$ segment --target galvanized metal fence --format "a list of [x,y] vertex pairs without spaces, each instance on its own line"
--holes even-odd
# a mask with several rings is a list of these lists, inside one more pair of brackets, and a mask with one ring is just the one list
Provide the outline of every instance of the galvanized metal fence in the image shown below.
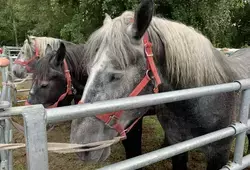
[[[6,108],[12,107],[12,103],[16,104],[25,101],[25,100],[21,101],[16,98],[17,93],[24,91],[26,89],[15,90],[17,89],[13,88],[14,83],[20,83],[24,82],[24,80],[15,78],[12,73],[12,66],[20,50],[20,47],[4,46],[3,47],[3,52],[0,56],[0,57],[4,57],[8,58],[10,62],[9,66],[0,68],[1,70],[2,81],[1,83],[2,87],[0,91],[1,92],[0,97],[0,109],[1,111],[5,109]],[[13,137],[11,124],[9,118],[4,117],[0,117],[0,143],[12,143],[12,141]],[[10,150],[8,151],[1,151],[0,154],[1,159],[0,170],[11,170],[13,169],[12,160],[12,151]],[[29,91],[28,89],[25,91]]]
[[[1,69],[2,77],[2,85],[0,103],[0,110],[3,111],[3,110],[12,106],[12,102],[11,87],[7,85],[9,81],[12,81],[12,77],[8,74],[11,70],[11,65],[13,63],[10,63],[10,64],[8,67],[4,67],[0,68]],[[11,143],[12,141],[12,133],[11,124],[8,118],[4,117],[0,117],[0,143]],[[1,158],[0,170],[12,170],[12,151],[10,150],[8,151],[2,151],[0,152]],[[4,57],[7,57],[11,62],[12,60],[12,58],[8,55]]]
[[[31,80],[31,75],[33,74],[29,74],[25,79],[19,79],[15,77],[12,73],[12,67],[13,63],[17,57],[18,54],[21,48],[22,47],[7,46],[3,46],[3,52],[0,56],[1,57],[6,57],[10,60],[10,64],[8,68],[5,68],[5,70],[11,77],[11,82],[16,85],[20,85],[26,82]],[[13,104],[23,103],[26,101],[24,100],[19,100],[17,99],[17,95],[24,92],[28,92],[29,90],[29,88],[23,89],[19,89],[13,88],[12,93],[13,97],[12,98]]]
[[[250,99],[250,79],[246,79],[230,83],[203,87],[153,94],[112,100],[85,104],[81,105],[68,106],[50,109],[46,109],[41,105],[24,106],[16,107],[11,107],[11,102],[10,87],[3,85],[0,103],[0,117],[1,123],[0,125],[1,143],[12,143],[12,132],[8,117],[16,115],[22,115],[24,120],[26,147],[27,165],[29,170],[49,170],[46,124],[50,123],[54,123],[91,116],[99,114],[121,110],[126,110],[149,106],[178,101],[209,95],[234,91],[242,91],[242,102],[239,121],[226,128],[189,140],[157,150],[101,168],[102,170],[115,169],[129,170],[143,167],[171,157],[228,137],[236,135],[236,143],[233,162],[225,166],[220,170],[234,170],[243,169],[250,166],[250,155],[243,156],[245,136],[248,129],[250,129],[250,121],[248,118]],[[1,169],[7,170],[12,169],[12,151],[1,151]],[[8,81],[8,75],[4,75],[4,81]]]

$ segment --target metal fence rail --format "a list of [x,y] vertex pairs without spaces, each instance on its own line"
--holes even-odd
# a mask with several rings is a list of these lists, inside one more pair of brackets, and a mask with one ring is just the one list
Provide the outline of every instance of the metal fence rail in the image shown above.
[[155,94],[151,94],[140,96],[130,97],[104,101],[92,103],[87,103],[83,105],[78,105],[61,107],[50,109],[46,109],[47,115],[47,122],[50,123],[75,119],[88,116],[93,116],[97,114],[105,113],[122,110],[126,110],[155,105],[179,101],[193,98],[220,93],[227,92],[236,91],[245,89],[250,88],[250,79],[246,79],[231,83],[217,85],[195,88],[193,88],[182,90],[167,92]]
[[237,123],[231,127],[226,128],[198,137],[167,147],[144,154],[130,159],[113,164],[99,169],[100,170],[112,170],[116,169],[123,170],[129,170],[134,169],[141,168],[154,163],[164,160],[177,155],[191,150],[208,144],[225,138],[233,135],[238,134],[243,131],[247,130],[247,128],[250,128],[250,120],[247,122],[249,122],[248,127],[246,126],[242,126],[242,124],[241,123]]
[[249,157],[244,157],[242,160],[244,143],[243,136],[245,137],[245,133],[249,126],[250,120],[248,126],[247,126],[246,122],[249,110],[250,94],[250,90],[245,90],[250,88],[250,79],[246,79],[230,83],[210,86],[188,89],[162,93],[125,98],[80,105],[60,107],[61,108],[44,109],[42,105],[36,105],[20,107],[8,108],[0,114],[2,116],[6,116],[22,114],[25,122],[25,134],[27,146],[26,148],[28,169],[33,170],[38,168],[41,170],[48,170],[48,156],[46,128],[46,123],[51,123],[70,120],[94,115],[109,112],[121,110],[125,110],[154,105],[172,102],[194,98],[206,95],[209,95],[226,92],[243,90],[243,100],[241,108],[240,117],[241,122],[238,122],[230,127],[219,130],[193,139],[155,151],[102,168],[103,169],[133,169],[145,166],[181,153],[233,135],[237,135],[234,162],[231,166],[227,166],[224,168],[233,169],[236,167],[240,167],[247,166]]

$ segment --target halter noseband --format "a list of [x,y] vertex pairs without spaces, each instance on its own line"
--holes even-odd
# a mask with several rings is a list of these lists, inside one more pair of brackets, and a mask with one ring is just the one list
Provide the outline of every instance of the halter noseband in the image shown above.
[[[141,81],[130,94],[129,97],[136,96],[145,88],[150,81],[153,81],[154,85],[154,90],[153,88],[154,93],[158,93],[159,92],[158,87],[161,83],[161,80],[156,67],[153,57],[152,47],[152,43],[149,40],[148,32],[145,32],[143,39],[145,54],[147,62],[147,70],[144,77]],[[115,112],[98,115],[96,115],[96,117],[105,123],[109,127],[114,129],[120,134],[123,139],[126,139],[126,135],[138,121],[142,117],[137,118],[129,127],[125,129],[119,122],[123,113],[123,111],[119,111]],[[79,100],[79,104],[83,104],[84,102]],[[152,76],[149,75],[150,71],[152,74]]]
[[[66,60],[64,58],[64,73],[66,80],[67,84],[67,88],[65,93],[64,93],[58,98],[57,103],[56,101],[53,105],[46,107],[49,108],[54,108],[58,106],[59,102],[63,100],[66,96],[66,95],[70,95],[73,94],[72,90],[73,86],[72,85],[72,81],[69,68],[68,67]],[[25,105],[31,105],[30,102],[29,104],[27,100],[26,99]]]
[[18,64],[24,66],[28,72],[31,72],[31,69],[29,65],[31,62],[37,58],[39,58],[39,50],[37,45],[37,41],[35,39],[35,55],[30,59],[25,61],[19,60],[21,59],[16,59],[14,62],[14,64]]

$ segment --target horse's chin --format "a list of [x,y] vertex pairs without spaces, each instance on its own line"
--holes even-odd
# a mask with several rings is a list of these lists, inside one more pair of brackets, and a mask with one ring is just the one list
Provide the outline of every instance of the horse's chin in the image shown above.
[[109,147],[107,147],[107,148],[94,151],[86,152],[80,152],[76,153],[80,160],[84,161],[85,162],[90,162],[95,163],[104,161],[109,157],[111,152],[111,148]]
[[52,104],[41,104],[45,107],[43,108],[49,108],[47,107],[54,105]]
[[27,77],[28,75],[28,74],[25,68],[19,65],[13,65],[13,70],[12,70],[15,77],[20,78],[18,79],[23,79]]
[[42,104],[44,108],[46,108],[52,105],[54,104],[50,104],[46,103],[45,104],[41,102],[40,102],[34,98],[31,98],[29,95],[27,101],[27,102],[32,105],[38,104]]
[[27,77],[29,75],[27,73],[23,72],[14,72],[15,77],[20,78],[18,79],[23,79]]

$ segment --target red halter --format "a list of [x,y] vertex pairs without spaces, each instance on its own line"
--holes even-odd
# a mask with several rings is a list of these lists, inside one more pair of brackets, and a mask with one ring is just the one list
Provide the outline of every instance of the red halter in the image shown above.
[[[154,86],[155,84],[154,90],[153,88],[154,93],[158,93],[158,87],[161,83],[161,81],[156,67],[154,62],[152,48],[152,44],[149,40],[149,37],[147,31],[144,35],[143,40],[146,58],[147,60],[147,69],[146,73],[144,77],[141,81],[130,94],[129,97],[136,96],[143,90],[150,81],[154,81]],[[126,133],[128,133],[141,117],[137,118],[126,130],[118,121],[121,117],[123,113],[123,111],[119,111],[115,112],[98,115],[95,116],[102,121],[108,126],[116,130],[120,135],[126,139]],[[150,70],[151,71],[153,75],[151,78],[149,75]],[[79,101],[79,104],[85,103],[83,101]]]
[[[66,60],[64,60],[64,73],[67,83],[67,88],[66,92],[61,95],[58,99],[57,102],[56,101],[53,105],[46,107],[49,108],[53,108],[57,107],[59,102],[63,100],[66,96],[67,95],[71,95],[72,93],[72,86],[71,82],[72,82],[71,78],[70,71],[68,68],[68,66]],[[31,105],[30,102],[29,104],[27,100],[25,103],[25,105]]]
[[24,61],[19,60],[21,59],[16,59],[14,62],[14,64],[19,64],[25,67],[28,72],[31,72],[31,69],[29,65],[32,61],[39,57],[39,50],[37,45],[37,41],[35,39],[35,54],[31,59]]

